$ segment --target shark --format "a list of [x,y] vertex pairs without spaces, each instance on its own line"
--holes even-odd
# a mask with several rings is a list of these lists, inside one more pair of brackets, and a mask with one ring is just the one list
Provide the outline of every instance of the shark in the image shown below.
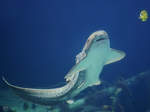
[[76,56],[75,63],[75,64],[69,71],[64,78],[66,83],[62,86],[61,87],[44,89],[30,88],[26,88],[18,86],[11,84],[3,77],[2,78],[3,80],[7,85],[9,87],[15,92],[15,94],[21,97],[26,100],[30,101],[34,103],[45,105],[55,105],[61,103],[62,101],[66,101],[71,102],[71,98],[72,99],[76,96],[82,91],[89,87],[96,85],[100,85],[101,83],[100,79],[100,75],[104,66],[120,60],[124,58],[126,54],[122,51],[110,48],[110,40],[108,35],[106,31],[102,30],[100,30],[91,34],[88,38],[83,48],[80,53]]

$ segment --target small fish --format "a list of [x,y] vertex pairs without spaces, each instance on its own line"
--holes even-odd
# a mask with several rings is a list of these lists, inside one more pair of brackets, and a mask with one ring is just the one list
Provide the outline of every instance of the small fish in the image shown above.
[[140,18],[142,22],[143,22],[147,21],[148,17],[148,12],[146,10],[142,10],[140,13],[139,20]]

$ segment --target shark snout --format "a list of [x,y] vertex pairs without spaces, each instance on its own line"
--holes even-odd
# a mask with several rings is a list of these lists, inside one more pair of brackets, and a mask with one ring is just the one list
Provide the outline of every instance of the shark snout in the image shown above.
[[101,31],[97,31],[92,34],[94,35],[96,39],[108,39],[109,38],[107,32],[106,32],[102,30]]
[[107,36],[108,37],[107,31],[106,33],[104,30],[100,30],[93,33],[94,36]]
[[104,30],[100,30],[95,32],[91,35],[90,36],[88,40],[92,40],[91,41],[93,40],[98,41],[102,40],[109,39],[108,35]]

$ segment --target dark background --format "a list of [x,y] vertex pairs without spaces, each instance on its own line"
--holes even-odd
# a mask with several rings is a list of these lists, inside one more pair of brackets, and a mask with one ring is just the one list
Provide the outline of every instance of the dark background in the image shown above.
[[40,0],[1,0],[0,3],[0,78],[3,74],[9,82],[26,87],[47,87],[64,81],[63,77],[64,77],[69,70],[75,63],[75,57],[81,50],[86,40],[90,34],[97,30],[106,30],[108,33],[110,38],[111,48],[119,49],[125,51],[127,55],[125,59],[110,65],[105,66],[103,71],[101,75],[103,78],[111,81],[118,77],[124,77],[126,78],[137,73],[150,69],[150,17],[146,22],[142,22],[138,19],[140,11],[144,9],[150,13],[150,0]]

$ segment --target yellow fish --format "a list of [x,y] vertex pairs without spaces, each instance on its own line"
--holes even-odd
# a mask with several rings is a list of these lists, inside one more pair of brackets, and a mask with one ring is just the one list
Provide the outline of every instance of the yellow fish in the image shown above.
[[142,10],[140,13],[139,20],[140,18],[142,22],[143,22],[147,21],[148,17],[148,14],[146,10]]

